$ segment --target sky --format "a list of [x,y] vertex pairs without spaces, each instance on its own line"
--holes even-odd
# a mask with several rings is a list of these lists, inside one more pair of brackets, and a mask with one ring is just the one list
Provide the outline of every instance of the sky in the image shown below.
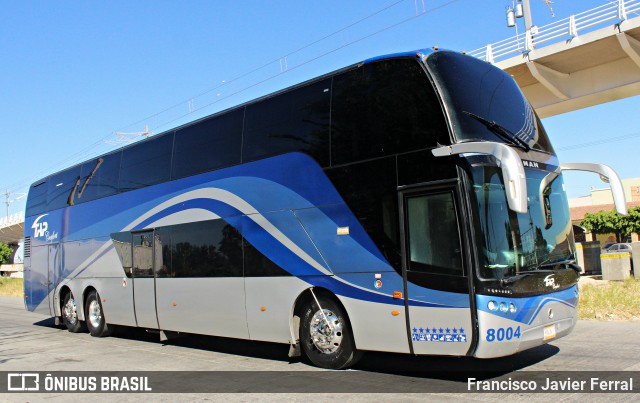
[[[25,197],[19,198],[35,180],[123,145],[123,139],[141,138],[136,134],[148,129],[157,134],[168,129],[311,78],[375,56],[435,46],[466,52],[515,35],[515,30],[505,26],[505,7],[512,1],[460,0],[327,0],[320,2],[238,0],[230,2],[210,0],[164,1],[45,1],[23,2],[0,0],[3,21],[0,27],[0,137],[3,151],[0,157],[0,192],[10,192],[10,214],[24,210]],[[609,164],[624,178],[640,177],[637,154],[640,144],[640,96],[543,119],[543,122],[561,161],[588,161]],[[554,18],[542,0],[531,0],[533,24],[540,26],[604,4],[606,0],[554,1]],[[589,194],[591,187],[605,187],[596,176],[571,172],[564,175],[569,197]],[[624,139],[588,147],[588,143],[627,135]]]

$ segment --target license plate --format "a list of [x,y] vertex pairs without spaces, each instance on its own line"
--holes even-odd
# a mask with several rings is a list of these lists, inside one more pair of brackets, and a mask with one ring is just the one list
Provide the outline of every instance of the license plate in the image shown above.
[[544,334],[544,340],[547,340],[552,339],[556,337],[556,328],[554,323],[553,325],[551,325],[545,326],[543,330]]

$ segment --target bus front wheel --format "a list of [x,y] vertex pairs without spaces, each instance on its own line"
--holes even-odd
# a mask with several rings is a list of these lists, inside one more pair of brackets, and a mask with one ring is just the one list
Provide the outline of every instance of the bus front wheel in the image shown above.
[[62,310],[62,318],[65,325],[69,332],[78,333],[84,331],[85,329],[84,323],[78,319],[77,310],[77,305],[73,295],[70,291],[65,294],[63,301]]
[[318,295],[318,301],[322,308],[321,310],[313,298],[304,308],[301,318],[300,340],[306,355],[313,364],[321,368],[336,369],[343,369],[354,365],[362,354],[356,350],[354,341],[348,319],[344,311],[334,300]]
[[85,314],[87,326],[91,335],[95,337],[105,337],[110,335],[111,331],[105,320],[104,312],[102,306],[98,293],[94,290],[88,294],[86,301]]

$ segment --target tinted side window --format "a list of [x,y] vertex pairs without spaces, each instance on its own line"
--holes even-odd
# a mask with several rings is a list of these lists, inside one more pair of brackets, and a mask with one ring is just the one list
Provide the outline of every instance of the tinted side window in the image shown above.
[[82,165],[81,174],[82,179],[79,187],[77,191],[76,202],[82,202],[89,201],[117,193],[118,180],[122,153],[118,152],[116,153],[103,156]]
[[242,248],[242,237],[234,228],[223,220],[215,220],[192,223],[182,224],[157,229],[162,245],[162,261],[165,266],[157,269],[158,277],[241,277],[243,273]]
[[133,265],[132,262],[132,234],[129,232],[124,232],[120,233],[114,233],[110,235],[113,241],[113,245],[117,253],[123,268],[127,277],[131,278]]
[[240,163],[244,112],[243,108],[186,127],[177,131],[175,137],[172,178],[176,179]]
[[46,211],[47,191],[47,181],[43,181],[32,185],[29,191],[26,208],[26,215],[27,217],[39,214],[44,211]]
[[332,165],[427,148],[436,146],[437,142],[448,145],[449,137],[444,115],[440,103],[430,82],[418,61],[413,59],[395,59],[370,63],[351,71],[339,75],[334,78],[332,109]]
[[153,231],[149,231],[144,233],[133,234],[133,261],[133,276],[138,278],[153,277],[154,261],[158,260],[155,254],[159,254],[157,238],[154,237]]
[[156,184],[170,179],[171,158],[173,141],[173,133],[172,133],[147,141],[141,142],[133,146],[123,150],[119,181],[119,190],[122,192]]
[[436,274],[463,275],[461,248],[457,219],[452,192],[413,196],[406,199],[406,212],[409,264],[409,270]]
[[78,187],[80,178],[80,167],[77,166],[57,174],[49,178],[47,182],[47,210],[53,210],[68,206],[70,202],[72,205],[74,201],[71,195]]
[[331,79],[326,79],[286,93],[281,94],[254,104],[247,106],[244,135],[243,158],[244,162],[295,151],[304,152],[314,157],[321,166],[327,166],[329,162],[329,123],[331,84]]
[[394,156],[384,159],[334,168],[327,171],[328,176],[349,207],[388,262],[397,270],[401,270],[400,236],[398,226],[398,199],[396,179],[396,161]]

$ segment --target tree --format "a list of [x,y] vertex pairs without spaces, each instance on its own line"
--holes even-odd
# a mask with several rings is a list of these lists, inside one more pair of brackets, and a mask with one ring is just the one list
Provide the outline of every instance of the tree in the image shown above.
[[0,264],[7,263],[8,263],[9,259],[13,253],[13,250],[7,245],[3,243],[0,243]]
[[595,213],[586,213],[584,218],[581,223],[583,227],[592,233],[597,234],[608,234],[612,233],[616,235],[616,242],[620,243],[623,237],[631,234],[640,232],[640,206],[630,209],[627,216],[620,215],[614,210],[608,212],[602,211]]
[[640,207],[635,207],[629,210],[627,216],[623,217],[623,232],[625,235],[629,235],[633,233],[640,233]]

